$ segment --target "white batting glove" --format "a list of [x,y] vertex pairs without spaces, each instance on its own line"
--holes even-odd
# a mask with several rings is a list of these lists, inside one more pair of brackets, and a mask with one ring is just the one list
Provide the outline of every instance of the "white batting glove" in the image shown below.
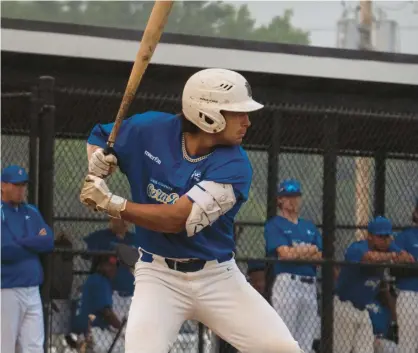
[[99,177],[104,178],[106,177],[116,170],[117,164],[117,158],[113,154],[105,155],[103,148],[97,148],[92,154],[90,158],[88,166],[89,174]]
[[95,211],[105,212],[112,217],[120,219],[121,218],[120,214],[126,207],[127,200],[119,196],[112,194],[109,189],[106,183],[103,179],[93,175],[88,174],[86,178],[80,194],[80,201],[89,208]]

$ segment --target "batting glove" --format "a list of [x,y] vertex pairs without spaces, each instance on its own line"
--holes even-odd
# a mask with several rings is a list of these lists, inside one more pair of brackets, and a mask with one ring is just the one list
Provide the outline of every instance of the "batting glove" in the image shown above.
[[117,157],[112,154],[105,155],[103,148],[97,148],[92,154],[90,158],[88,166],[89,174],[99,177],[104,178],[106,177],[116,170],[117,164]]
[[127,200],[119,196],[112,194],[109,189],[106,183],[103,179],[93,175],[88,174],[86,178],[82,189],[80,195],[80,201],[89,208],[95,211],[104,212],[112,217],[120,219],[121,218],[120,214],[126,207]]

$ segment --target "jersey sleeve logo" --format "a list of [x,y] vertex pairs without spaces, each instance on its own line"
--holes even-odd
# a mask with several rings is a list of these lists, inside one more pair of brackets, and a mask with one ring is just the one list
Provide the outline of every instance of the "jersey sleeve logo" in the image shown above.
[[200,182],[202,174],[199,170],[195,169],[191,176],[191,179],[197,182]]

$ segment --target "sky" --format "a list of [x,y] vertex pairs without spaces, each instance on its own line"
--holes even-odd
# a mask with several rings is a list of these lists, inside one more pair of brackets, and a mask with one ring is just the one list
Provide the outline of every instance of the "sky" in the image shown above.
[[[236,5],[247,4],[253,16],[256,20],[258,24],[264,24],[269,22],[272,17],[282,14],[286,8],[290,8],[294,10],[293,24],[296,26],[311,32],[311,41],[313,46],[330,47],[337,47],[337,25],[343,14],[344,8],[354,10],[360,1],[298,1],[225,1]],[[397,51],[403,53],[414,54],[418,54],[418,1],[373,1],[373,12],[376,19],[382,15],[388,20],[395,21],[398,26]],[[354,12],[350,11],[351,17],[352,19]]]

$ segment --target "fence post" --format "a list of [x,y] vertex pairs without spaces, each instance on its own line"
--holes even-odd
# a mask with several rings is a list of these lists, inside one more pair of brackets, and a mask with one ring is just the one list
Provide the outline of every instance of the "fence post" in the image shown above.
[[31,90],[31,96],[30,101],[31,105],[30,118],[29,146],[29,178],[28,199],[29,203],[37,205],[38,203],[38,155],[39,151],[38,148],[39,126],[39,116],[40,106],[38,96],[38,87],[34,86]]
[[374,157],[375,161],[375,176],[374,199],[374,215],[376,216],[385,214],[385,201],[386,169],[386,152],[384,148],[379,148],[381,149],[377,150]]
[[[267,219],[269,219],[276,216],[277,212],[277,190],[279,167],[280,137],[281,130],[280,130],[283,119],[282,111],[276,115],[272,113],[270,117],[271,123],[270,125],[272,130],[270,136],[270,140],[269,147],[267,151],[268,155],[268,164],[267,187]],[[266,266],[266,274],[265,284],[266,297],[271,304],[272,287],[274,282],[274,270],[273,272],[274,263],[268,263]]]
[[[41,107],[40,111],[39,130],[39,182],[38,187],[39,209],[46,223],[53,229],[53,220],[54,166],[54,145],[55,123],[54,88],[55,78],[47,76],[43,76],[39,78],[39,96]],[[41,288],[41,292],[43,305],[45,341],[44,342],[44,352],[48,353],[48,344],[50,337],[50,302],[52,271],[52,254],[47,254],[42,257],[44,272],[44,282]]]
[[[335,208],[336,210],[336,178],[337,162],[338,140],[338,122],[336,116],[326,115],[324,120],[323,141],[324,156],[323,165],[324,170],[323,191],[323,258],[331,261],[334,257],[334,247],[336,223]],[[320,349],[321,353],[333,353],[333,289],[334,285],[333,266],[331,262],[326,262],[322,267],[321,325],[321,345]]]
[[277,194],[278,172],[279,159],[280,139],[280,126],[282,118],[282,114],[275,115],[271,115],[271,125],[272,131],[270,135],[270,142],[268,150],[268,161],[267,192],[267,219],[276,216],[277,208],[277,200],[276,202]]

